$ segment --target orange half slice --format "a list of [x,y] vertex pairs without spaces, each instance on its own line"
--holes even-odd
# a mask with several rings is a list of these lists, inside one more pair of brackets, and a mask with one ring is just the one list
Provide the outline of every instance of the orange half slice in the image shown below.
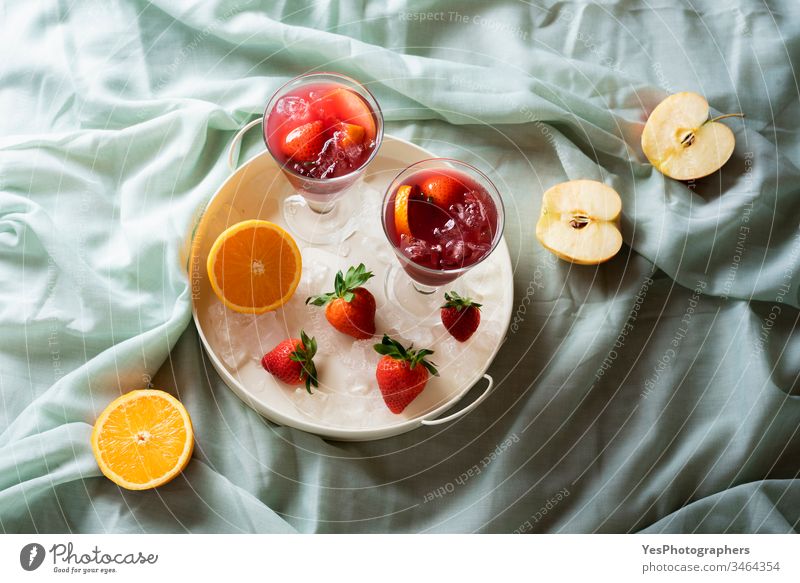
[[399,188],[395,197],[394,211],[395,227],[398,235],[404,235],[411,236],[411,231],[409,221],[409,205],[412,192],[412,187],[407,185],[402,185]]
[[258,314],[278,309],[292,297],[299,283],[302,271],[302,258],[296,242],[285,230],[272,222],[260,220],[248,220],[230,227],[217,238],[208,256],[207,268],[211,286],[218,298],[229,308],[237,312]]
[[119,486],[131,490],[143,490],[158,487],[172,480],[185,468],[192,454],[194,442],[191,420],[184,406],[170,394],[159,390],[134,390],[116,399],[102,412],[95,424],[91,438],[92,449],[102,473]]

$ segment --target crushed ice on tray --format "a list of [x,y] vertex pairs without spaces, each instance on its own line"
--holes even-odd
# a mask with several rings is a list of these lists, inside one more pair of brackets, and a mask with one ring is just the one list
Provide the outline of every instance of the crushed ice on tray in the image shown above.
[[406,342],[408,344],[413,344],[415,348],[428,348],[433,342],[434,338],[434,334],[431,328],[420,326],[411,326],[401,332],[402,337]]
[[318,389],[312,394],[308,394],[304,388],[298,388],[291,392],[290,397],[296,408],[314,421],[334,425],[344,426],[350,428],[364,428],[371,427],[377,424],[388,424],[398,419],[386,407],[379,392],[371,391],[366,394],[352,394],[333,392],[328,392]]
[[251,359],[260,360],[264,353],[268,352],[282,339],[275,312],[269,312],[261,315],[247,314],[240,314],[227,309],[222,303],[215,303],[209,310],[213,323],[213,327],[219,349],[219,354],[223,361],[230,369],[235,370]]
[[329,284],[329,280],[332,280],[331,270],[326,264],[321,261],[312,260],[304,260],[301,278],[299,286],[305,296],[314,295],[319,294],[324,287]]

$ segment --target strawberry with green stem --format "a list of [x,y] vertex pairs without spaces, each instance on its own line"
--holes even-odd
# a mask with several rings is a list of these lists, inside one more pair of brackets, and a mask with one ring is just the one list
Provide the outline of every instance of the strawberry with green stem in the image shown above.
[[387,335],[383,335],[382,343],[374,345],[374,350],[382,355],[376,369],[376,379],[387,407],[395,414],[400,414],[424,389],[430,375],[438,376],[438,372],[434,364],[425,358],[435,352],[428,349],[413,350],[413,345],[407,348]]
[[311,386],[318,387],[318,375],[313,359],[317,351],[317,343],[314,337],[309,338],[301,329],[301,338],[284,340],[262,358],[261,363],[265,370],[283,382],[292,385],[305,384],[306,390],[311,394]]
[[362,286],[373,277],[373,273],[367,270],[363,263],[355,267],[350,267],[344,275],[342,271],[336,273],[334,285],[334,291],[314,297],[309,297],[305,303],[317,306],[326,306],[326,318],[334,328],[343,333],[358,339],[369,339],[375,334],[375,318],[376,304],[374,296]]
[[440,314],[442,322],[451,335],[460,342],[464,342],[472,336],[479,326],[481,317],[480,309],[482,305],[473,301],[471,298],[461,296],[454,291],[445,294],[446,303],[441,308]]

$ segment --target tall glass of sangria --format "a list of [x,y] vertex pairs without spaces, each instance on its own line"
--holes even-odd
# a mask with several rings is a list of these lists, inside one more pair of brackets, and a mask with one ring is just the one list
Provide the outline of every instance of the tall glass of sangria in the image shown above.
[[358,200],[346,200],[348,191],[364,173],[367,166],[377,153],[383,137],[383,117],[376,99],[363,85],[346,76],[334,73],[308,73],[289,81],[274,94],[266,107],[263,120],[263,134],[268,151],[279,164],[296,193],[284,201],[284,217],[293,233],[311,243],[335,243],[343,236],[345,224],[357,213]]
[[415,301],[414,296],[434,294],[438,288],[452,282],[488,257],[501,240],[504,226],[504,209],[502,199],[497,189],[488,177],[475,167],[453,159],[435,158],[415,163],[401,172],[390,185],[385,195],[382,214],[384,231],[397,257],[400,269],[390,270],[386,282],[386,293],[406,308]]

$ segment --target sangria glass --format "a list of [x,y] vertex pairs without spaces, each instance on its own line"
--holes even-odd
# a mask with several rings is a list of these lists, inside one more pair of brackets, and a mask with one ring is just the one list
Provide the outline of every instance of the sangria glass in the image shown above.
[[355,193],[349,193],[377,153],[383,138],[383,115],[375,98],[362,84],[344,75],[326,72],[304,74],[289,81],[274,94],[266,106],[262,122],[264,139],[267,148],[297,193],[284,199],[284,217],[291,231],[302,239],[314,243],[337,243],[348,235],[346,225],[357,213],[359,201]]
[[415,163],[403,170],[389,185],[384,198],[382,216],[384,232],[396,255],[399,264],[388,271],[385,284],[387,296],[393,299],[408,310],[419,314],[439,306],[433,297],[430,301],[421,300],[425,296],[432,296],[441,287],[451,283],[487,258],[498,245],[502,237],[504,225],[504,208],[501,195],[490,179],[483,172],[468,164],[454,159],[434,158]]

